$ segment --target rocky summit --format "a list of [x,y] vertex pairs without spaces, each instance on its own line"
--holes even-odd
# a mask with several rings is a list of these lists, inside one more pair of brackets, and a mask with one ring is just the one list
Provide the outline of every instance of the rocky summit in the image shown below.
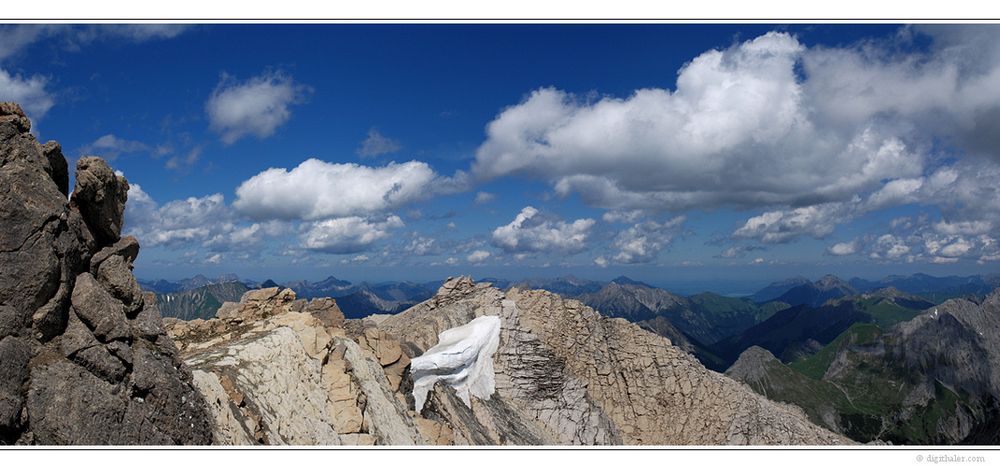
[[211,444],[210,415],[171,339],[166,334],[154,302],[141,291],[130,270],[140,248],[136,238],[120,236],[129,183],[99,158],[85,157],[77,162],[74,191],[69,192],[68,165],[57,142],[39,143],[30,132],[30,123],[18,105],[0,102],[0,212],[0,390],[0,444],[79,445],[136,444]]
[[[622,319],[605,318],[581,303],[544,291],[501,290],[461,277],[448,280],[434,297],[400,314],[345,321],[335,303],[327,299],[299,300],[292,290],[275,288],[250,291],[237,303],[226,303],[216,319],[187,321],[171,319],[166,324],[213,415],[213,439],[224,444],[538,445],[695,444],[850,444],[849,440],[813,424],[797,407],[772,402],[729,378],[708,370],[667,340]],[[478,358],[492,357],[493,388],[489,394],[463,392],[464,381],[439,380],[426,393],[426,402],[416,403],[411,361],[433,359],[440,338],[458,337],[457,343],[477,336],[465,330],[479,318],[500,322],[498,346]]]

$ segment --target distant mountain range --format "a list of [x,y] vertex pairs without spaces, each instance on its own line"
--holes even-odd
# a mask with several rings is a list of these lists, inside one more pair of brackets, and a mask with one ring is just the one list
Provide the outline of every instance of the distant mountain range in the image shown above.
[[846,282],[833,275],[827,275],[814,282],[809,282],[794,286],[781,295],[774,299],[790,305],[806,305],[817,307],[822,305],[829,300],[854,295],[859,291]]
[[813,354],[788,362],[778,359],[768,350],[755,346],[748,348],[726,373],[771,399],[795,404],[803,409],[814,422],[860,441],[885,440],[900,444],[984,444],[1000,440],[1000,372],[994,368],[1000,361],[1000,289],[979,302],[953,298],[910,319],[885,328],[872,323],[855,323]]
[[750,298],[759,303],[774,300],[784,301],[792,305],[805,304],[817,307],[827,300],[891,287],[903,292],[920,296],[937,303],[953,298],[972,296],[983,296],[1000,286],[1000,277],[995,274],[985,275],[937,277],[919,273],[907,276],[895,275],[876,280],[853,278],[847,281],[831,275],[827,275],[814,282],[804,277],[795,277],[773,283],[753,294]]
[[198,274],[193,277],[184,279],[174,282],[161,279],[152,281],[148,280],[138,279],[139,284],[143,290],[162,294],[193,290],[197,288],[212,284],[231,282],[252,283],[247,281],[242,281],[234,274],[228,274],[215,278],[211,278]]
[[[701,358],[710,368],[725,369],[749,346],[761,345],[779,357],[790,358],[817,349],[856,322],[875,322],[886,326],[886,315],[907,319],[916,311],[949,298],[982,295],[998,283],[996,276],[940,277],[917,274],[909,276],[889,276],[877,281],[854,278],[847,282],[829,274],[813,282],[803,276],[776,282],[745,298],[733,298],[709,292],[684,296],[623,276],[604,282],[568,276],[553,278],[535,278],[516,281],[493,278],[481,279],[499,288],[541,289],[579,300],[608,316],[624,318],[667,336]],[[335,298],[348,318],[359,318],[374,314],[395,314],[431,297],[443,281],[419,283],[407,282],[353,283],[333,276],[314,282],[303,280],[285,282],[242,280],[234,273],[213,278],[201,275],[176,281],[139,281],[142,288],[159,294],[162,315],[189,319],[212,317],[223,301],[238,301],[243,290],[236,286],[220,287],[216,285],[239,283],[249,289],[280,285],[293,289],[299,298]],[[888,288],[895,288],[892,305],[879,298],[880,305],[864,305],[854,302],[832,305],[827,303]],[[890,312],[872,311],[880,308]]]
[[884,289],[877,292],[831,300],[820,306],[801,304],[779,311],[772,316],[738,334],[711,345],[712,352],[729,363],[735,360],[741,352],[753,346],[762,347],[783,360],[788,361],[811,354],[834,339],[853,325],[859,323],[875,323],[887,328],[899,322],[911,319],[925,309],[935,305],[931,302],[890,289]]
[[892,276],[876,281],[854,278],[847,282],[830,274],[813,281],[802,276],[773,283],[749,297],[741,298],[728,297],[709,292],[683,296],[623,276],[605,283],[571,277],[536,279],[507,283],[493,279],[495,284],[546,290],[579,300],[607,316],[624,318],[668,338],[681,348],[695,355],[709,368],[724,372],[747,348],[760,347],[787,362],[811,356],[856,324],[872,324],[885,329],[909,320],[946,299],[959,297],[980,298],[997,284],[996,276],[940,277],[918,274],[910,276]]
[[[504,280],[493,279],[485,280],[490,282],[498,288],[505,289],[509,287],[515,287],[526,290],[537,289],[545,290],[562,296],[573,297],[584,294],[597,292],[604,287],[605,283],[589,280],[580,279],[571,275],[557,278],[542,278],[528,279],[517,282],[512,282]],[[625,277],[620,277],[612,281],[618,281]]]
[[364,282],[356,284],[331,276],[318,282],[294,281],[281,284],[269,279],[262,282],[251,280],[241,280],[233,273],[214,278],[199,275],[174,282],[163,280],[138,280],[144,290],[156,293],[162,316],[175,317],[187,320],[199,318],[204,319],[213,317],[224,301],[238,302],[243,293],[251,289],[273,287],[277,286],[291,288],[298,298],[308,299],[327,297],[335,299],[347,318],[360,318],[375,314],[394,314],[402,311],[433,296],[442,281],[422,283],[404,282],[383,282],[375,284]]
[[211,283],[187,290],[156,294],[159,310],[164,317],[175,317],[183,320],[202,319],[207,319],[215,316],[216,311],[220,308],[225,301],[238,302],[244,293],[249,290],[246,284],[236,281],[229,282]]

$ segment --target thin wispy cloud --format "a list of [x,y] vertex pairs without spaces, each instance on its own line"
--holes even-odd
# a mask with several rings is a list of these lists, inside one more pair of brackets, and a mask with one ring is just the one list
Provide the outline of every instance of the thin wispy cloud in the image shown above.
[[83,146],[80,150],[80,155],[94,155],[113,160],[124,154],[144,152],[150,151],[150,147],[144,143],[134,140],[130,140],[118,137],[113,134],[107,134],[98,138],[92,142]]
[[382,155],[395,153],[401,150],[401,146],[397,141],[382,135],[377,129],[373,128],[368,131],[366,139],[361,144],[355,153],[364,158],[373,157]]

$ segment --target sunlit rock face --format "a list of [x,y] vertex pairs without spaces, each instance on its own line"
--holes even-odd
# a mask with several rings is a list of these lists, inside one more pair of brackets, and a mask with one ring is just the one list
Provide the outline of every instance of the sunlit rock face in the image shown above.
[[493,357],[499,344],[501,322],[499,316],[483,316],[473,320],[465,325],[440,332],[438,344],[422,355],[412,360],[411,369],[414,383],[413,394],[416,411],[422,410],[428,393],[438,381],[442,381],[455,389],[457,395],[467,406],[471,406],[470,395],[486,400],[495,392],[495,383]]

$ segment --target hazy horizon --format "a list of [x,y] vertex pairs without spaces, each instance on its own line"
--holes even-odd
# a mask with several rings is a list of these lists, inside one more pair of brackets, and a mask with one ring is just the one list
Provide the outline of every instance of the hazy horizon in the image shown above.
[[532,270],[528,273],[507,269],[508,275],[496,275],[486,268],[450,271],[436,269],[425,271],[425,275],[408,277],[395,273],[390,276],[351,276],[344,272],[295,277],[293,272],[288,277],[271,275],[247,275],[235,272],[217,270],[193,272],[189,275],[166,277],[144,276],[137,271],[136,277],[144,281],[166,280],[174,282],[202,275],[212,279],[227,275],[237,275],[241,281],[263,282],[270,279],[280,284],[298,281],[316,282],[331,277],[355,283],[407,282],[420,283],[440,281],[450,277],[468,275],[478,280],[490,278],[511,281],[519,281],[531,279],[549,279],[570,276],[589,281],[606,282],[622,276],[679,294],[687,295],[705,292],[711,292],[727,296],[748,296],[772,283],[800,276],[814,281],[825,275],[834,275],[845,280],[856,278],[875,281],[891,275],[903,275],[924,274],[936,277],[984,275],[997,275],[996,271],[987,271],[970,273],[956,272],[952,273],[944,272],[935,273],[922,271],[905,272],[888,272],[882,275],[848,275],[843,273],[829,272],[766,277],[651,277],[639,272],[630,273],[607,270],[595,272],[602,275],[580,275],[557,268]]

